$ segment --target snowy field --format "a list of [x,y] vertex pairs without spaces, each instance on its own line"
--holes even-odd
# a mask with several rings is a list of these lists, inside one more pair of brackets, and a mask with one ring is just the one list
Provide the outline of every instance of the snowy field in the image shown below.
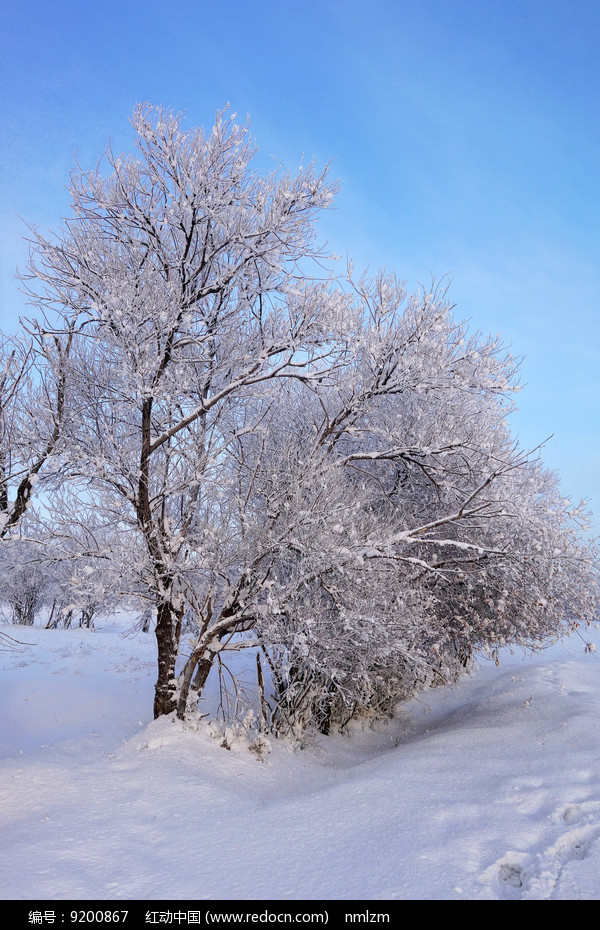
[[594,899],[600,897],[600,670],[597,654],[586,654],[578,637],[551,647],[533,658],[507,654],[499,668],[488,662],[456,688],[429,691],[392,723],[321,739],[299,752],[276,740],[262,761],[239,739],[228,752],[204,721],[195,729],[168,718],[151,721],[155,646],[151,634],[126,635],[128,619],[99,622],[97,630],[56,630],[3,626],[0,630],[23,643],[0,651],[0,814],[3,860],[0,878],[1,899],[199,900],[492,899]]

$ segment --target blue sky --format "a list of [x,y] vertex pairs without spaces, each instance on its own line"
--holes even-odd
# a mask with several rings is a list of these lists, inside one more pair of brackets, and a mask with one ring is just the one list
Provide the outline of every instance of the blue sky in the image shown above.
[[523,360],[524,383],[513,425],[524,446],[534,446],[553,433],[543,458],[561,473],[565,494],[591,498],[597,532],[600,524],[600,0],[219,0],[102,0],[4,0],[0,7],[0,86],[3,101],[0,158],[0,327],[11,332],[26,309],[12,275],[27,259],[24,222],[55,229],[69,210],[65,186],[76,153],[83,168],[94,165],[109,137],[116,150],[130,146],[129,118],[136,101],[149,101],[185,110],[190,125],[208,124],[227,102],[242,118],[249,114],[261,166],[272,166],[271,156],[294,169],[303,157],[330,161],[343,186],[335,208],[320,224],[334,252],[353,259],[358,269],[394,268],[411,285],[450,274],[456,314],[484,332],[499,332]]

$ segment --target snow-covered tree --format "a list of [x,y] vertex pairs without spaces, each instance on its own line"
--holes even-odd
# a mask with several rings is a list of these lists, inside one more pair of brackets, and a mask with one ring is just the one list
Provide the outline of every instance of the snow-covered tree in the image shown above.
[[[383,714],[425,684],[451,680],[469,666],[474,653],[508,644],[533,647],[594,615],[598,604],[597,562],[593,548],[581,542],[578,512],[560,497],[557,480],[514,441],[508,424],[519,366],[497,340],[469,334],[440,290],[410,294],[392,274],[340,281],[320,276],[314,219],[331,201],[337,186],[313,163],[293,173],[259,174],[252,169],[253,150],[247,129],[220,113],[211,132],[183,129],[180,115],[146,106],[135,110],[136,155],[119,157],[106,150],[107,171],[75,172],[71,182],[73,217],[54,239],[36,234],[27,277],[32,301],[54,325],[39,328],[53,372],[68,339],[69,402],[61,415],[69,441],[61,456],[61,486],[47,496],[43,517],[56,543],[56,558],[75,559],[74,588],[97,593],[102,586],[142,598],[155,609],[158,667],[154,712],[187,714],[225,650],[255,649],[262,724],[281,732],[339,725],[356,713]],[[178,682],[176,668],[184,622],[192,637]]]
[[560,496],[556,479],[544,470],[535,455],[524,454],[511,437],[507,421],[516,387],[516,361],[494,340],[468,336],[465,325],[457,323],[443,293],[408,295],[392,275],[359,282],[345,335],[346,359],[322,383],[280,383],[264,410],[260,431],[240,436],[223,471],[228,477],[226,518],[212,546],[213,572],[205,596],[205,620],[183,675],[179,709],[182,714],[195,669],[197,686],[201,686],[213,659],[224,648],[260,644],[272,684],[271,724],[278,730],[339,724],[357,712],[386,713],[400,700],[426,684],[452,680],[469,666],[473,652],[511,643],[533,648],[598,610],[598,584],[593,550],[581,543],[576,514]]
[[202,558],[194,535],[198,512],[218,509],[221,465],[237,435],[255,428],[245,413],[250,399],[279,377],[319,378],[327,367],[343,301],[324,284],[307,276],[308,263],[321,255],[314,241],[314,215],[331,202],[336,186],[312,163],[294,174],[275,172],[263,177],[252,170],[253,149],[247,129],[220,113],[211,132],[182,129],[180,115],[143,105],[134,112],[137,155],[120,158],[107,149],[108,172],[75,172],[71,181],[73,217],[55,240],[36,235],[28,276],[32,302],[75,332],[71,374],[78,400],[69,422],[71,494],[78,491],[111,520],[119,520],[124,544],[129,547],[140,583],[153,598],[157,612],[158,672],[154,714],[169,713],[175,702],[175,663],[185,604],[194,597],[187,576],[194,578]]
[[34,487],[42,477],[47,477],[50,462],[59,450],[67,396],[68,362],[71,345],[70,326],[62,334],[45,332],[40,323],[34,322],[28,334],[9,338],[0,334],[0,539],[6,540],[15,533],[31,502]]

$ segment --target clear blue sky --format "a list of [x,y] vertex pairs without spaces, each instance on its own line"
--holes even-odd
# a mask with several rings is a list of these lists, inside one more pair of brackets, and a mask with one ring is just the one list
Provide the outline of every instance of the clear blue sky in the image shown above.
[[23,221],[55,229],[69,208],[65,185],[76,152],[83,167],[93,166],[109,138],[117,150],[130,146],[130,115],[136,101],[162,103],[187,112],[189,124],[211,124],[215,111],[227,103],[244,118],[248,113],[263,166],[272,155],[291,168],[304,156],[332,162],[343,186],[335,209],[320,225],[335,252],[353,258],[358,269],[391,266],[411,285],[450,273],[457,315],[471,319],[473,328],[501,334],[525,360],[521,371],[525,383],[514,424],[524,446],[532,446],[554,433],[543,457],[562,474],[564,493],[592,498],[596,531],[600,531],[600,0],[167,0],[4,0],[0,6],[0,76],[3,107],[0,155],[0,327],[11,331],[25,308],[12,274],[26,260]]

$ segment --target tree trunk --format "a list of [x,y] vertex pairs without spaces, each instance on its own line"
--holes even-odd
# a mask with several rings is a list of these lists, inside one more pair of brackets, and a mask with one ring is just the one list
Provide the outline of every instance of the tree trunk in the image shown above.
[[154,718],[169,714],[175,710],[177,705],[176,694],[175,665],[178,651],[179,633],[181,618],[178,612],[170,602],[164,602],[159,605],[157,613],[156,634],[158,654],[158,676],[155,688],[154,709]]
[[[198,698],[203,689],[213,664],[214,657],[214,653],[209,653],[210,658],[202,657],[198,659],[198,653],[192,653],[185,668],[181,677],[179,700],[177,706],[177,717],[182,720],[185,718],[188,696],[191,689]],[[196,669],[196,674],[192,685],[192,677],[194,673]]]

